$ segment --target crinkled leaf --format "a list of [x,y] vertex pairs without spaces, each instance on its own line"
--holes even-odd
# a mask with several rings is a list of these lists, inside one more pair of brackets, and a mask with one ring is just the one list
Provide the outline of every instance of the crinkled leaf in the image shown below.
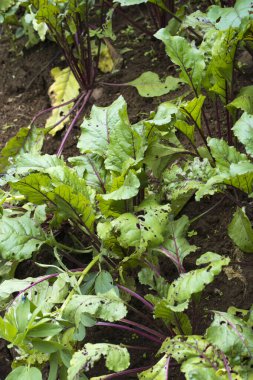
[[0,253],[2,257],[6,259],[17,260],[24,260],[30,258],[34,252],[37,252],[41,246],[45,243],[46,237],[44,233],[40,227],[36,225],[32,218],[30,218],[29,214],[25,214],[22,216],[13,218],[5,216],[2,217],[0,221]]
[[171,76],[167,76],[164,80],[160,80],[158,74],[153,72],[149,71],[141,74],[139,77],[132,81],[127,83],[128,84],[135,87],[138,91],[139,95],[146,97],[150,97],[161,96],[166,94],[178,88],[180,81],[179,79]]
[[75,380],[80,372],[87,371],[94,366],[94,364],[104,357],[106,366],[109,370],[116,371],[116,372],[121,371],[129,367],[130,363],[130,357],[128,352],[126,348],[117,345],[105,343],[99,343],[95,344],[87,343],[83,350],[75,352],[70,362],[70,366],[68,369],[68,380]]
[[[236,122],[233,128],[234,133],[235,135],[238,139],[245,147],[246,151],[249,155],[253,156],[253,115],[250,115],[246,112],[244,112],[240,119]],[[253,85],[252,88],[253,90]]]
[[245,209],[237,208],[237,210],[233,216],[233,218],[231,222],[228,227],[228,232],[229,236],[238,247],[244,252],[249,253],[253,253],[253,229],[251,223],[246,214],[244,210]]
[[166,47],[166,52],[172,61],[174,63],[180,67],[181,71],[181,77],[194,91],[198,93],[200,88],[205,69],[205,63],[203,53],[195,47],[190,44],[184,37],[176,36],[171,36],[167,29],[163,28],[158,31],[155,35],[155,37],[163,41]]
[[[53,78],[54,82],[49,89],[49,95],[51,99],[51,103],[53,107],[57,106],[63,103],[65,103],[79,95],[79,85],[69,67],[62,70],[58,67],[56,67],[51,70],[51,74]],[[45,127],[47,128],[51,127],[57,123],[65,116],[66,116],[73,106],[74,104],[73,102],[58,108],[56,108],[52,111],[52,115],[48,118]],[[49,132],[53,135],[64,127],[70,118],[68,116],[66,119],[55,127]]]

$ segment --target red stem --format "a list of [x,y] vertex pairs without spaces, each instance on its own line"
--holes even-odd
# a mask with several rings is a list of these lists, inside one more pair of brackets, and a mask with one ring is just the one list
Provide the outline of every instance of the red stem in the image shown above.
[[136,334],[142,336],[155,343],[159,345],[161,344],[161,340],[157,338],[139,330],[126,326],[119,324],[107,322],[97,322],[96,325],[99,326],[104,326],[121,329],[122,330],[126,330]]
[[117,285],[117,287],[123,290],[129,294],[143,303],[147,308],[153,312],[154,308],[152,304],[147,301],[142,297],[138,294],[131,290],[121,285]]
[[91,89],[89,90],[88,90],[86,94],[82,105],[81,106],[80,110],[79,110],[71,123],[68,128],[63,138],[59,148],[57,152],[57,156],[60,157],[63,151],[64,147],[69,135],[73,128],[75,124],[81,115],[91,95],[93,90]]
[[150,334],[154,335],[163,340],[166,339],[166,336],[158,332],[143,325],[127,319],[124,318],[119,321],[133,326],[138,327],[138,328],[150,333]]

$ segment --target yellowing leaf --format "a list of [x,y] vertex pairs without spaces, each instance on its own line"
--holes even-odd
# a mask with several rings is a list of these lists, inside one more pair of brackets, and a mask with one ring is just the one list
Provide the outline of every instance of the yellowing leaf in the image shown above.
[[[51,74],[55,82],[50,86],[49,91],[49,95],[51,99],[52,106],[57,106],[70,100],[78,96],[79,92],[79,85],[69,67],[62,70],[58,67],[56,67],[51,70]],[[70,111],[74,104],[73,102],[59,108],[54,109],[51,115],[48,119],[46,123],[46,128],[54,126],[57,123]],[[68,117],[49,132],[54,136],[56,132],[64,128],[65,124],[69,119]]]
[[107,46],[105,45],[103,45],[101,49],[99,61],[99,65],[98,66],[100,70],[104,73],[108,73],[113,71],[114,67],[114,63],[109,50]]

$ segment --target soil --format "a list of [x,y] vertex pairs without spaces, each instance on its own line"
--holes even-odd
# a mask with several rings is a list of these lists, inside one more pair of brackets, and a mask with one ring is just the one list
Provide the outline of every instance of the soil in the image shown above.
[[[218,195],[205,199],[198,203],[192,199],[182,211],[192,219],[211,209],[208,213],[194,222],[191,227],[198,233],[190,238],[190,242],[201,248],[185,260],[186,271],[195,268],[195,260],[200,254],[210,251],[229,256],[232,264],[226,269],[225,273],[217,277],[213,284],[207,287],[202,296],[200,303],[191,311],[194,328],[194,333],[203,333],[211,320],[212,314],[206,310],[215,310],[226,311],[229,306],[248,309],[252,304],[253,286],[253,256],[249,254],[243,254],[236,249],[227,234],[227,226],[230,221],[238,203],[246,207],[248,215],[253,219],[252,205],[243,194],[231,192],[227,196]],[[0,67],[2,74],[0,78],[0,95],[1,115],[0,122],[1,136],[0,147],[2,148],[9,139],[16,134],[20,127],[28,126],[35,114],[44,109],[49,107],[50,103],[47,91],[51,83],[50,68],[63,64],[56,46],[51,42],[40,44],[29,50],[22,49],[23,41],[12,43],[6,37],[2,37],[0,45]],[[144,71],[154,71],[162,76],[174,74],[174,70],[168,58],[164,53],[164,48],[159,42],[141,34],[132,34],[127,31],[127,25],[122,22],[118,26],[121,30],[115,46],[124,58],[121,67],[114,73],[101,75],[102,82],[126,83],[136,78]],[[135,122],[152,112],[160,102],[170,99],[171,95],[164,96],[159,98],[141,98],[133,87],[111,87],[104,85],[98,85],[100,95],[95,104],[105,106],[111,104],[121,93],[127,102],[130,121]],[[142,367],[156,361],[155,354],[157,347],[151,347],[149,341],[124,333],[119,336],[118,332],[109,328],[99,327],[95,333],[91,331],[91,339],[95,342],[106,342],[109,333],[111,343],[118,343],[123,342],[128,345],[149,346],[144,356],[141,351],[130,349],[131,355],[132,367]],[[0,380],[4,379],[10,371],[11,355],[5,343],[0,341]],[[64,150],[65,158],[79,154],[76,143],[80,127],[76,126]],[[16,275],[20,278],[39,275],[38,268],[31,261],[19,265]],[[52,154],[56,153],[64,132],[60,132],[54,137],[48,137],[43,151]],[[165,277],[170,281],[177,277],[176,270],[172,264],[164,259],[161,264]],[[175,366],[169,377],[174,380],[180,380],[185,378]],[[102,364],[92,375],[98,376],[104,369]],[[45,254],[41,254],[41,259],[45,262],[52,259]],[[139,317],[133,313],[129,318],[141,322]],[[39,119],[38,126],[42,127],[46,117]],[[145,294],[145,289],[138,289],[139,293]],[[86,111],[87,115],[92,104],[92,100]],[[74,265],[66,259],[70,268]],[[137,379],[128,375],[126,379]]]

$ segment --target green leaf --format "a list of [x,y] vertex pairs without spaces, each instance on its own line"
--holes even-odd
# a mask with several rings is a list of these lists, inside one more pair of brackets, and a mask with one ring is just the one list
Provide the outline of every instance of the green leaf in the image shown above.
[[121,95],[118,99],[113,102],[110,106],[106,107],[101,107],[93,106],[91,110],[90,117],[89,119],[85,119],[81,125],[81,135],[78,143],[78,147],[82,153],[92,153],[104,157],[108,148],[108,144],[110,143],[110,133],[112,128],[117,125],[124,124],[122,125],[128,124],[128,118],[126,118],[126,103]]
[[4,339],[9,342],[13,342],[15,339],[18,332],[17,328],[11,323],[7,320],[0,317],[0,336],[3,340]]
[[240,119],[236,122],[233,128],[234,134],[238,139],[245,147],[246,151],[249,155],[253,156],[253,115],[250,115],[246,112],[244,112]]
[[29,367],[22,366],[15,368],[6,378],[5,380],[42,380],[42,376],[41,371],[37,368],[33,367]]
[[[183,215],[180,219],[174,221],[170,221],[168,226],[167,237],[162,246],[167,250],[167,257],[172,257],[172,261],[180,268],[183,263],[184,258],[191,253],[196,251],[197,247],[189,244],[186,238],[187,233],[190,226],[190,222],[187,216]],[[165,250],[164,253],[166,254]]]
[[44,155],[25,153],[27,154],[24,154],[16,160],[14,161],[14,165],[15,173],[24,175],[32,171],[45,172],[45,170],[50,168],[59,166],[63,166],[64,164],[63,160],[62,160],[55,155],[50,155],[46,154]]
[[122,4],[120,5],[123,6],[129,6],[136,5],[144,3],[146,3],[150,0],[114,0],[114,2]]
[[[53,78],[54,82],[50,87],[48,92],[51,99],[51,103],[53,107],[59,106],[60,104],[65,103],[78,96],[79,94],[79,85],[69,67],[62,70],[58,67],[56,67],[51,70],[51,74]],[[73,102],[58,108],[56,108],[52,111],[52,115],[48,118],[46,124],[45,128],[50,128],[60,121],[63,117],[67,115],[73,106],[74,104]],[[64,128],[69,119],[69,115],[67,118],[50,131],[50,134],[55,135],[56,132]]]
[[26,298],[24,299],[23,300],[21,296],[20,299],[15,311],[16,315],[16,321],[18,329],[18,331],[23,333],[26,330],[29,318],[30,310],[30,303],[28,299]]
[[216,163],[218,167],[221,171],[228,169],[229,169],[231,164],[236,164],[242,161],[248,161],[247,156],[237,151],[235,147],[231,146],[228,145],[226,141],[222,139],[221,139],[212,138],[208,139],[208,144],[211,150],[212,157],[216,160]]
[[44,134],[44,130],[40,129],[25,127],[27,128],[21,128],[15,136],[10,139],[2,150],[0,154],[0,172],[2,173],[8,166],[12,164],[11,160],[25,153],[29,153],[34,154],[40,152],[43,144]]
[[169,368],[169,355],[164,355],[156,364],[147,370],[142,372],[139,374],[138,375],[138,379],[143,380],[163,380],[167,379]]
[[175,116],[178,112],[178,107],[174,104],[168,101],[160,104],[159,105],[156,112],[155,116],[148,122],[152,124],[152,125],[159,126],[164,126],[170,123],[173,117],[174,114]]
[[125,317],[127,313],[127,310],[123,302],[114,291],[113,289],[108,292],[98,295],[74,295],[66,307],[64,311],[64,317],[73,323],[74,320],[77,326],[78,326],[82,319],[82,314],[85,313],[96,318],[100,318],[111,322],[119,320]]
[[243,19],[247,19],[252,18],[253,5],[251,0],[237,0],[234,7],[228,7],[222,8],[218,5],[214,5],[210,7],[207,15],[210,21],[215,24],[215,27],[220,30],[225,30],[231,28],[236,28],[240,27]]
[[156,291],[160,297],[166,297],[168,293],[169,287],[169,283],[161,276],[156,274],[152,269],[148,268],[142,268],[138,275],[139,282],[143,285],[145,285],[152,289]]
[[[181,274],[180,277],[171,284],[167,297],[169,305],[178,307],[178,305],[183,304],[191,299],[192,294],[199,293],[209,284],[214,281],[214,277],[218,275],[221,271],[223,266],[228,265],[230,261],[229,258],[223,258],[218,255],[210,257],[214,260],[206,267],[201,269],[197,269],[184,274]],[[198,260],[197,263],[198,266]]]
[[48,196],[54,203],[57,207],[59,212],[66,220],[70,218],[77,220],[81,219],[88,228],[92,230],[94,229],[95,213],[90,201],[87,197],[80,193],[76,194],[73,190],[71,186],[64,185],[60,185],[53,190]]
[[223,352],[229,357],[232,365],[241,364],[245,359],[245,361],[253,358],[252,354],[253,350],[253,338],[252,329],[241,319],[228,313],[222,312],[215,312],[214,320],[211,325],[206,332],[206,339]]
[[[127,213],[123,214],[112,222],[111,223],[114,232],[120,245],[125,248],[131,247],[135,247],[137,252],[144,252],[148,248],[155,247],[162,243],[164,239],[163,235],[167,221],[169,206],[167,205],[162,206],[155,205],[148,207],[142,211],[142,215],[134,216],[133,214]],[[141,205],[140,210],[141,212]]]
[[79,374],[82,370],[87,371],[94,366],[95,363],[99,361],[103,357],[105,357],[105,364],[108,369],[116,372],[121,371],[129,367],[130,363],[130,357],[127,349],[113,344],[101,343],[93,344],[87,343],[82,351],[78,351],[74,353],[70,362],[70,366],[68,369],[68,380],[75,380]]
[[224,377],[220,374],[216,374],[221,371],[213,370],[213,362],[215,363],[217,369],[224,367],[224,363],[220,361],[215,350],[208,341],[201,336],[193,335],[188,337],[182,336],[177,336],[174,338],[167,338],[162,345],[159,353],[165,353],[172,356],[178,363],[182,363],[181,370],[185,375],[187,380],[225,380],[227,379],[227,375],[226,370]]
[[16,0],[2,0],[0,4],[0,14],[3,13],[9,9],[7,8],[9,8],[15,4]]
[[145,97],[152,97],[161,96],[175,90],[179,87],[180,80],[171,76],[167,76],[164,80],[160,80],[158,74],[153,72],[149,71],[141,74],[139,77],[132,81],[126,84],[133,86],[137,89],[140,96]]
[[172,61],[174,63],[180,67],[181,71],[180,75],[183,81],[189,85],[195,93],[197,95],[199,92],[202,80],[205,70],[205,65],[204,56],[202,52],[195,47],[190,44],[184,37],[176,36],[171,36],[167,29],[163,28],[158,31],[155,35],[155,37],[163,41],[166,47],[166,52]]
[[140,182],[138,178],[133,170],[130,170],[126,176],[124,177],[125,176],[116,177],[113,181],[112,185],[112,189],[115,188],[117,189],[113,191],[103,195],[101,195],[101,198],[105,200],[123,200],[130,199],[137,195],[139,190],[140,184]]
[[229,236],[238,247],[244,252],[249,253],[253,253],[253,229],[251,223],[246,214],[244,210],[245,209],[237,208],[237,210],[233,216],[233,218],[231,222],[228,227],[228,232]]
[[46,241],[46,237],[44,233],[41,228],[37,226],[27,213],[22,216],[14,218],[3,216],[0,221],[0,253],[3,258],[13,260],[24,260],[29,258],[32,256],[33,252],[37,252],[40,248]]
[[33,337],[37,338],[44,337],[51,337],[59,334],[63,329],[64,328],[60,325],[56,323],[55,324],[51,323],[43,323],[28,330],[27,337]]
[[3,281],[0,285],[0,302],[4,301],[8,299],[12,293],[21,291],[34,282],[34,280],[33,278],[29,278],[22,280],[13,278],[8,280]]
[[44,203],[48,200],[47,193],[52,189],[51,180],[49,176],[38,173],[33,173],[18,182],[11,184],[12,188],[18,191],[22,194],[25,195],[28,200],[36,205],[40,205]]
[[233,79],[234,61],[238,43],[242,38],[242,34],[231,28],[224,32],[219,32],[215,35],[215,39],[210,47],[212,53],[211,56],[210,62],[207,69],[207,75],[205,79],[205,86],[209,91],[213,92],[219,96],[224,104],[226,104],[228,100],[227,97],[227,91],[231,88]]
[[252,85],[250,86],[246,86],[241,88],[238,95],[232,102],[227,105],[228,110],[229,109],[233,108],[240,109],[243,111],[247,112],[247,113],[252,115],[253,113],[253,87]]
[[188,122],[192,124],[192,123],[196,124],[199,129],[201,129],[201,118],[202,114],[201,112],[204,102],[206,98],[204,95],[199,95],[201,96],[196,97],[190,101],[179,106],[182,113],[186,115]]
[[119,294],[118,289],[118,288],[113,285],[113,279],[110,273],[103,270],[98,274],[98,275],[95,281],[95,292],[97,295],[109,292],[111,289],[115,289],[114,290],[117,295]]
[[68,160],[74,167],[79,177],[84,178],[87,185],[94,189],[99,193],[106,193],[105,186],[108,178],[107,173],[104,166],[104,159],[101,157],[94,154],[87,154],[83,156],[73,157],[69,158]]
[[229,146],[224,140],[214,139],[215,138],[207,140],[210,147],[212,156],[215,158],[218,171],[216,176],[207,181],[206,187],[212,186],[211,187],[215,184],[222,183],[230,185],[235,187],[249,194],[253,193],[252,192],[253,186],[253,164],[248,160],[246,155],[239,152],[233,147]]

